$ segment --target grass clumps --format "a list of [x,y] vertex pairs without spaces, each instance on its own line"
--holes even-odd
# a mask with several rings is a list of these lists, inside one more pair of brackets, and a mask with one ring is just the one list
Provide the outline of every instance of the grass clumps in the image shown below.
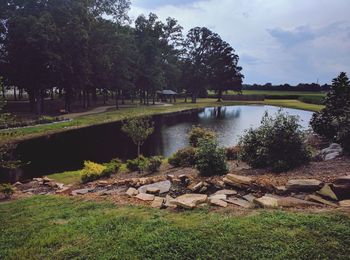
[[127,169],[132,172],[137,171],[140,173],[147,171],[147,172],[152,173],[159,171],[159,169],[163,161],[163,157],[159,156],[155,156],[148,158],[142,155],[141,155],[135,159],[127,160],[126,165]]

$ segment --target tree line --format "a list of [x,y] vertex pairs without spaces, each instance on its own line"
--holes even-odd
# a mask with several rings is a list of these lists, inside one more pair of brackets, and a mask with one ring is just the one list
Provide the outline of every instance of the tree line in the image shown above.
[[130,6],[130,0],[9,0],[0,2],[0,75],[4,80],[5,86],[15,86],[21,96],[24,90],[28,95],[31,111],[41,114],[44,108],[45,97],[57,93],[65,102],[65,110],[70,112],[72,103],[78,99],[85,109],[97,100],[98,95],[103,96],[104,100],[111,96],[116,99],[116,106],[126,98],[137,99],[144,104],[154,103],[158,91],[165,88],[174,90],[189,96],[194,103],[201,92],[209,89],[215,91],[220,99],[223,92],[227,90],[241,90],[243,76],[241,72],[242,68],[238,64],[239,58],[234,49],[217,34],[204,27],[195,27],[185,35],[177,20],[169,17],[164,21],[159,20],[155,14],[141,15],[134,21],[130,20],[128,13]]
[[243,84],[242,88],[245,90],[257,90],[270,91],[268,90],[275,91],[302,91],[315,92],[328,91],[331,89],[331,85],[328,84],[320,85],[316,83],[299,83],[298,85],[282,84],[278,85],[274,85],[270,83],[267,83],[263,85],[261,84],[252,84],[254,85]]

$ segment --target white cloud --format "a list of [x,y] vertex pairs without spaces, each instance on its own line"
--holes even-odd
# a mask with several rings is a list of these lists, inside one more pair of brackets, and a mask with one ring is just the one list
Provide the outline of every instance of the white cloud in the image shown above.
[[164,1],[135,0],[130,15],[135,18],[142,13],[146,14],[152,11],[158,15],[162,20],[169,16],[176,18],[186,30],[196,26],[205,26],[218,33],[234,47],[241,60],[240,64],[243,68],[246,83],[263,83],[267,82],[278,83],[284,83],[315,82],[318,78],[321,83],[329,82],[341,71],[350,72],[350,45],[349,41],[350,35],[350,19],[348,15],[350,8],[350,1],[346,0],[232,0],[184,1],[168,0]]

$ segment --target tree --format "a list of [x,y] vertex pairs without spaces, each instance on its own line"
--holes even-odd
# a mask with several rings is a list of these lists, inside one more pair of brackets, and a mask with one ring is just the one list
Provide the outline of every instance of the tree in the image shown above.
[[146,118],[134,118],[128,119],[123,123],[122,130],[123,131],[132,139],[135,145],[137,145],[137,150],[138,158],[141,154],[140,149],[143,144],[147,139],[153,132],[154,131],[153,122],[150,121],[150,119],[145,117]]

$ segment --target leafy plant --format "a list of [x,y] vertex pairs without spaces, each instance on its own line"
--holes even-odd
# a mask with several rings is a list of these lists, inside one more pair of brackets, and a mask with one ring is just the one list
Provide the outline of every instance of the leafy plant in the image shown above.
[[106,177],[107,173],[105,176],[104,172],[107,168],[106,166],[96,163],[89,161],[85,161],[84,164],[83,173],[81,179],[83,183],[94,181],[103,177]]
[[199,171],[201,175],[208,176],[219,175],[223,175],[228,172],[228,168],[226,160],[226,153],[225,148],[220,148],[216,139],[201,139],[198,144],[198,148],[196,152],[196,167]]
[[233,146],[235,147],[230,147],[226,148],[226,156],[227,160],[236,160],[238,159],[238,155],[240,150],[240,147],[238,146]]
[[148,171],[152,173],[159,171],[159,169],[162,163],[163,159],[163,157],[159,156],[152,156],[154,157],[150,157],[149,160],[147,168],[147,172]]
[[168,160],[169,164],[175,167],[191,167],[195,165],[196,159],[196,149],[192,147],[187,147],[179,150],[171,156]]
[[197,147],[200,139],[212,139],[216,137],[216,133],[211,130],[206,128],[198,127],[193,127],[189,133],[189,142],[192,147]]
[[304,135],[298,122],[298,117],[287,115],[280,110],[275,117],[270,117],[266,112],[263,118],[260,127],[256,129],[250,128],[241,138],[239,142],[240,149],[239,158],[246,162],[251,166],[255,168],[269,167],[276,172],[286,171],[307,162],[310,158],[310,154],[304,142]]
[[152,133],[153,133],[154,129],[153,124],[148,117],[143,117],[145,118],[135,118],[127,119],[127,120],[123,122],[122,131],[124,131],[133,141],[137,146],[137,153],[139,157],[141,154],[140,149],[143,144]]
[[5,197],[6,198],[10,198],[14,193],[15,192],[14,189],[11,184],[0,184],[0,193],[2,193]]
[[116,173],[118,172],[122,164],[122,161],[120,159],[116,158],[107,163],[106,163],[102,165],[106,167],[102,174],[103,174],[104,177],[110,177],[111,174]]
[[129,171],[135,171],[142,172],[146,170],[147,170],[148,164],[149,164],[149,160],[145,157],[141,155],[139,157],[135,159],[127,160],[126,166]]

